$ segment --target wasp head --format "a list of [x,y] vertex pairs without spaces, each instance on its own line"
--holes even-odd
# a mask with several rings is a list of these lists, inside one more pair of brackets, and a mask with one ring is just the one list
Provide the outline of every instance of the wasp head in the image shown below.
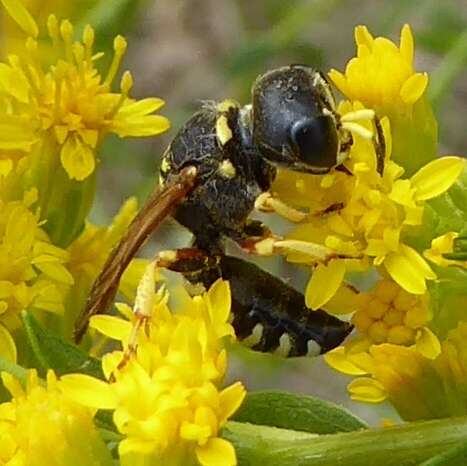
[[308,67],[300,65],[292,65],[273,70],[258,77],[252,88],[252,127],[254,144],[266,159],[276,165],[297,171],[318,174],[327,172],[333,167],[342,163],[343,145],[349,145],[350,134],[340,126],[338,116],[335,110],[335,102],[330,85],[323,74]]

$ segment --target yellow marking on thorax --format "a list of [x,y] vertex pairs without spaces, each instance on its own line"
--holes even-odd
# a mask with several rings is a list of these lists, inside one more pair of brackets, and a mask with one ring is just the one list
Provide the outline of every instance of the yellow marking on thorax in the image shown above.
[[233,110],[239,109],[239,104],[235,100],[231,99],[226,99],[216,104],[216,110],[221,114],[217,117],[216,126],[216,135],[220,145],[223,146],[233,137],[232,129],[230,127],[228,123],[228,114]]
[[218,103],[217,102],[216,108],[219,112],[224,113],[226,113],[233,109],[239,108],[239,105],[235,100],[231,99],[226,99],[222,101]]
[[222,114],[217,118],[216,125],[216,135],[220,145],[223,146],[233,137],[232,131],[228,123],[228,119],[226,115]]
[[218,167],[219,172],[223,177],[227,178],[231,178],[235,177],[236,173],[236,171],[235,167],[230,160],[224,159],[219,165],[219,169]]

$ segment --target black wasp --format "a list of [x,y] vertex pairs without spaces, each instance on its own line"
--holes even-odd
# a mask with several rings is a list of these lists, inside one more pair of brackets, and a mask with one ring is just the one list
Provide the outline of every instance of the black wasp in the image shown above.
[[182,127],[164,154],[161,169],[161,186],[152,194],[134,220],[120,243],[111,254],[92,290],[85,310],[76,327],[76,338],[81,340],[91,315],[104,312],[114,297],[122,273],[147,237],[170,214],[194,235],[192,247],[163,253],[160,257],[160,265],[181,273],[192,283],[202,283],[206,288],[220,277],[229,280],[232,292],[233,326],[239,340],[257,351],[274,352],[290,357],[323,353],[339,345],[352,330],[352,326],[320,310],[312,312],[306,308],[303,295],[286,284],[253,264],[225,254],[224,239],[230,238],[246,250],[254,251],[257,242],[272,234],[262,223],[248,219],[259,196],[269,190],[276,174],[276,166],[307,173],[322,174],[342,164],[352,146],[352,135],[336,111],[334,98],[329,83],[322,73],[301,65],[290,65],[270,71],[258,77],[252,88],[252,104],[241,107],[232,100],[206,104]]

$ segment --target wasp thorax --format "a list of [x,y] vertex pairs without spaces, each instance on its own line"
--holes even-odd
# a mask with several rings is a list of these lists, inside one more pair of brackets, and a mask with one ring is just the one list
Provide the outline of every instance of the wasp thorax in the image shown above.
[[315,173],[325,173],[338,164],[339,140],[334,107],[334,99],[329,85],[322,74],[310,68],[299,65],[292,65],[271,71],[259,77],[253,87],[253,135],[254,143],[263,156],[272,163],[297,171]]

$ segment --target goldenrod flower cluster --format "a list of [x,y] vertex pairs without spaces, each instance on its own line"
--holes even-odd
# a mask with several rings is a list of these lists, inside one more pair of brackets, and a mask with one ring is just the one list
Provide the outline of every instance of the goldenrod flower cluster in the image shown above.
[[30,370],[27,374],[26,387],[22,386],[18,379],[8,373],[2,373],[2,383],[12,395],[11,401],[0,404],[0,463],[4,465],[27,466],[63,466],[67,465],[80,466],[113,466],[112,457],[94,424],[92,411],[74,402],[65,396],[53,371],[48,372],[46,385],[39,379],[35,370]]
[[[235,452],[231,444],[219,437],[219,430],[240,405],[245,395],[242,384],[236,383],[222,390],[218,388],[224,376],[226,368],[226,351],[223,346],[223,337],[234,335],[232,326],[228,322],[230,307],[230,290],[227,282],[217,281],[205,295],[192,297],[176,315],[167,308],[167,295],[162,288],[154,295],[153,266],[151,263],[137,295],[134,312],[125,303],[117,306],[124,318],[109,316],[92,317],[91,326],[108,337],[119,341],[123,349],[104,355],[102,362],[107,382],[79,374],[67,375],[62,378],[62,384],[67,394],[77,402],[92,408],[112,410],[116,428],[125,436],[118,446],[122,465],[138,464],[143,459],[149,464],[162,464],[177,465],[194,464],[194,457],[204,466],[230,466],[236,464]],[[147,318],[135,336],[135,318]]]
[[[306,290],[306,304],[312,309],[323,307],[340,314],[350,313],[357,333],[345,345],[328,354],[325,359],[333,367],[350,375],[360,375],[378,367],[378,357],[391,351],[400,356],[396,363],[403,366],[403,355],[411,355],[429,364],[440,355],[442,331],[436,327],[433,306],[439,306],[431,296],[431,292],[437,292],[438,275],[445,273],[435,267],[465,267],[464,261],[452,255],[459,232],[447,231],[436,239],[427,224],[427,202],[449,190],[465,170],[465,160],[452,155],[433,159],[436,148],[436,124],[425,97],[428,80],[427,73],[417,73],[413,67],[413,39],[409,26],[403,26],[399,47],[385,38],[374,38],[364,26],[356,27],[357,56],[349,61],[344,74],[332,69],[329,75],[339,89],[349,100],[339,103],[338,112],[343,116],[366,109],[373,109],[381,127],[378,138],[376,123],[370,119],[359,122],[365,131],[374,133],[373,142],[361,129],[353,134],[353,145],[343,171],[333,171],[326,175],[300,175],[281,170],[273,188],[275,195],[290,206],[301,209],[301,215],[292,220],[299,222],[283,240],[276,243],[291,262],[311,265],[313,271]],[[351,272],[365,272],[373,269],[379,273],[380,279],[369,292],[357,294],[345,281]],[[366,378],[351,382],[349,389],[354,400],[381,401],[385,396],[377,395],[366,386]],[[378,146],[381,142],[381,131],[384,136],[384,158],[383,171],[378,166]],[[377,376],[372,383],[381,387],[381,381]],[[426,142],[431,142],[431,147],[424,153]],[[413,138],[424,142],[413,146]],[[433,240],[429,249],[426,241],[427,237]]]
[[[0,139],[11,145],[11,149],[23,150],[32,157],[38,150],[43,158],[46,150],[54,153],[49,155],[60,157],[61,163],[70,178],[80,181],[86,179],[95,169],[97,147],[107,133],[114,133],[121,137],[154,135],[168,129],[168,119],[152,113],[163,105],[163,101],[155,97],[136,101],[128,96],[134,82],[129,71],[123,74],[120,85],[120,93],[111,90],[127,45],[122,35],[114,39],[114,56],[106,75],[102,78],[96,67],[96,62],[102,55],[93,51],[94,31],[90,26],[85,26],[81,41],[73,41],[73,25],[67,19],[60,22],[52,14],[47,21],[48,32],[56,55],[54,64],[46,68],[41,63],[38,56],[37,30],[33,28],[26,42],[26,54],[20,56],[11,54],[0,68],[0,83],[2,94],[4,131],[0,132]],[[13,167],[13,162],[10,158],[7,164],[4,160],[2,172],[5,176]],[[25,122],[32,131],[22,133]],[[25,20],[24,29],[32,29]]]
[[[380,280],[372,291],[360,294],[357,298],[358,303],[356,312],[352,315],[352,322],[360,333],[365,336],[370,344],[380,344],[385,342],[407,346],[415,344],[421,344],[433,334],[427,326],[432,318],[432,314],[427,295],[420,296],[411,294],[397,286],[392,280]],[[440,350],[435,347],[435,351]]]
[[465,350],[465,339],[467,335],[467,322],[460,322],[456,328],[451,330],[441,345],[438,355],[434,358],[423,356],[416,348],[387,343],[371,347],[368,353],[349,353],[345,359],[338,356],[331,356],[328,362],[339,370],[349,375],[358,376],[348,386],[352,400],[377,403],[388,399],[405,420],[429,419],[465,415],[467,411],[467,360]]
[[37,199],[37,193],[34,189],[25,193],[22,200],[14,201],[3,201],[0,197],[0,352],[0,356],[12,361],[16,361],[17,351],[15,343],[11,333],[18,329],[21,325],[19,314],[21,310],[26,309],[49,312],[63,315],[66,296],[74,282],[73,277],[66,265],[70,256],[67,251],[53,245],[45,232],[42,228],[38,213],[34,206]]

